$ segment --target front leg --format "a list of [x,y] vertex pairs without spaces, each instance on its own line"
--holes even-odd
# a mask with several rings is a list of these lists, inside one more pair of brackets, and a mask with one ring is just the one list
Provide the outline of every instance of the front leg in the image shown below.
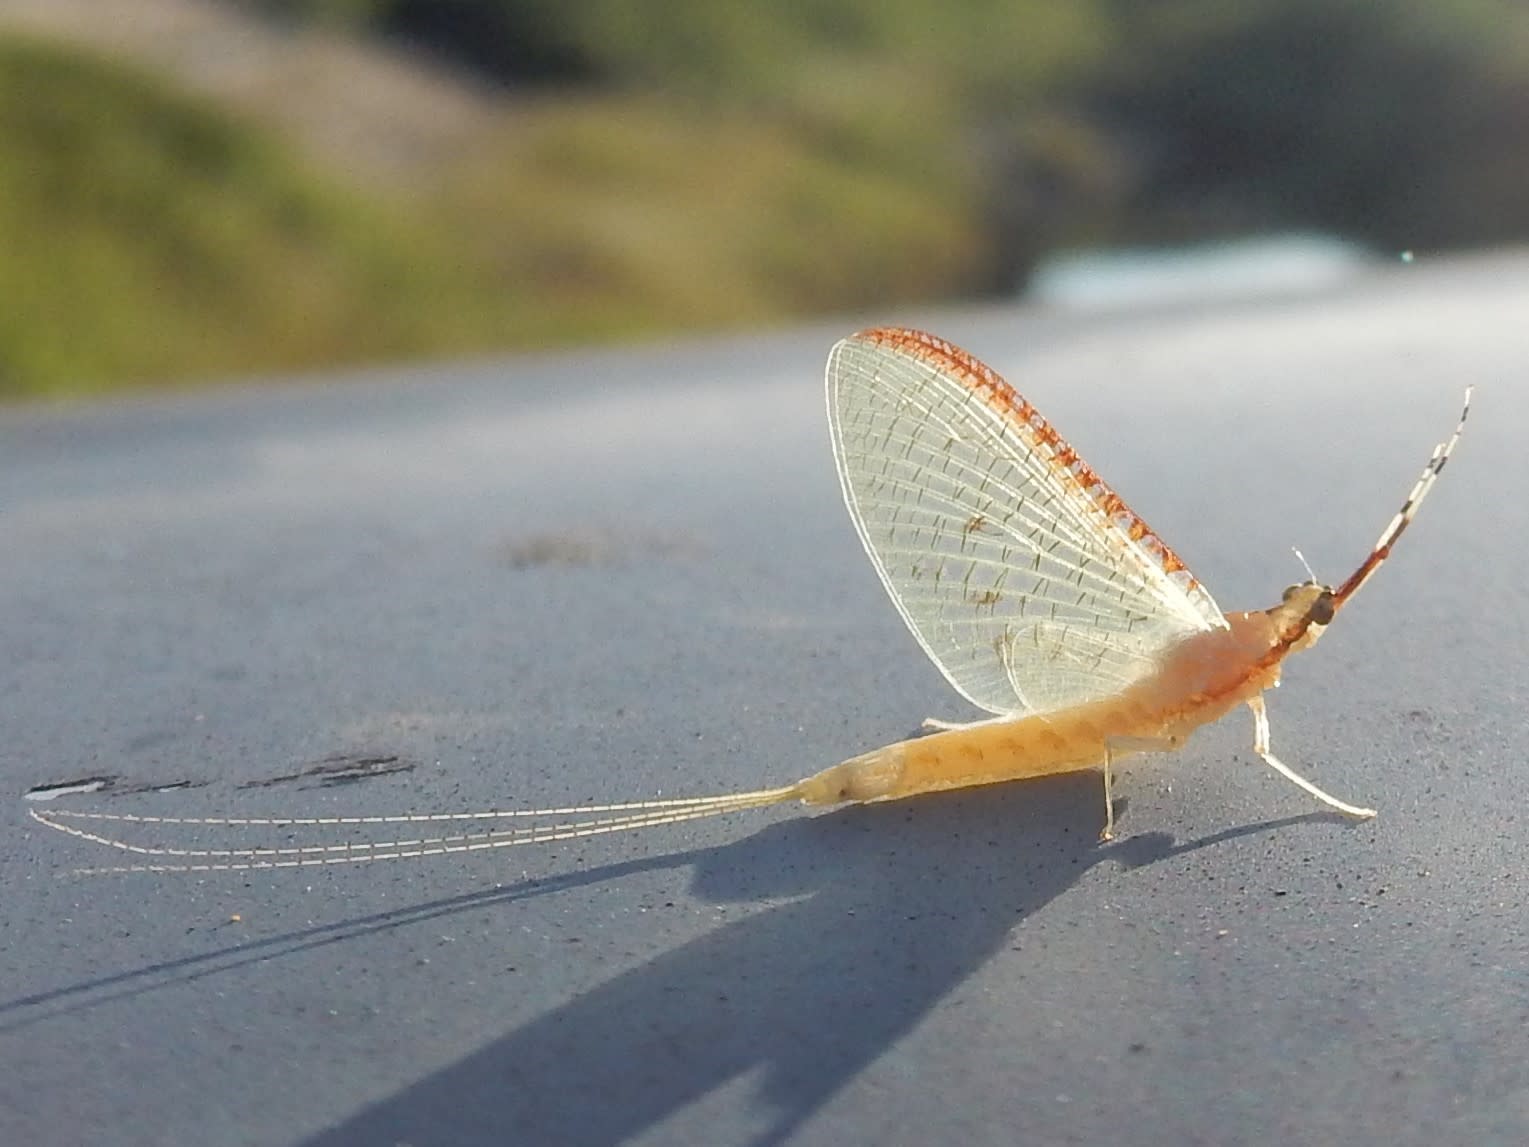
[[1347,815],[1360,819],[1368,819],[1376,816],[1376,810],[1352,805],[1333,797],[1294,772],[1275,757],[1270,750],[1270,729],[1262,694],[1258,694],[1247,702],[1255,717],[1255,752],[1272,768],[1320,801]]

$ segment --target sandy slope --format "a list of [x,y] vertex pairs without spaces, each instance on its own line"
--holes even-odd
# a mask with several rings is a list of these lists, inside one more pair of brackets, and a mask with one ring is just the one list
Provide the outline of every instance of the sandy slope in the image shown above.
[[373,43],[362,43],[329,34],[295,31],[263,20],[232,5],[211,0],[0,0],[0,29],[17,28],[84,43],[165,72],[186,85],[273,123],[330,163],[367,179],[382,176],[407,184],[428,178],[431,172],[474,148],[502,109],[501,98],[424,56]]

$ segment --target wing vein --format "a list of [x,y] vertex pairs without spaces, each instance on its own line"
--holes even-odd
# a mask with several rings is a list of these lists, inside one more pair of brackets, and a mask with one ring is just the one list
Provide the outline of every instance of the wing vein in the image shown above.
[[1225,623],[1212,601],[1178,562],[1028,405],[985,367],[941,341],[911,331],[870,331],[840,342],[830,357],[827,375],[829,418],[846,504],[881,580],[910,630],[954,687],[976,705],[995,713],[1046,712],[1119,689],[1152,671],[1167,648],[1191,633]]

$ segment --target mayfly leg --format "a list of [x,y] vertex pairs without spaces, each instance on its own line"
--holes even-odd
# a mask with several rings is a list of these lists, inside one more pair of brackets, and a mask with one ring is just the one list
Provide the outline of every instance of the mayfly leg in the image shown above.
[[1254,714],[1255,728],[1255,752],[1272,768],[1320,801],[1347,815],[1362,819],[1368,819],[1376,816],[1376,810],[1351,805],[1332,796],[1297,774],[1273,755],[1270,746],[1270,731],[1265,704],[1261,693],[1246,702]]
[[1114,838],[1113,784],[1113,765],[1116,759],[1135,753],[1154,752],[1164,753],[1176,751],[1184,744],[1185,737],[1176,735],[1156,736],[1110,736],[1105,739],[1105,755],[1103,763],[1103,778],[1106,813],[1106,824],[1100,833],[1099,840],[1104,843]]
[[1015,721],[1015,715],[1011,713],[1006,713],[967,722],[948,721],[936,718],[925,718],[921,724],[921,728],[926,731],[955,731],[975,728],[1007,722]]

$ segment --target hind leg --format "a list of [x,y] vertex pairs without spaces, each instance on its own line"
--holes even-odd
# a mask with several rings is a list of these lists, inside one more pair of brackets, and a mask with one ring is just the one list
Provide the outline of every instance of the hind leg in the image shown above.
[[949,731],[969,729],[1014,720],[1014,715],[1003,714],[970,722],[953,722],[932,718],[925,718],[921,724],[921,728],[927,731]]

